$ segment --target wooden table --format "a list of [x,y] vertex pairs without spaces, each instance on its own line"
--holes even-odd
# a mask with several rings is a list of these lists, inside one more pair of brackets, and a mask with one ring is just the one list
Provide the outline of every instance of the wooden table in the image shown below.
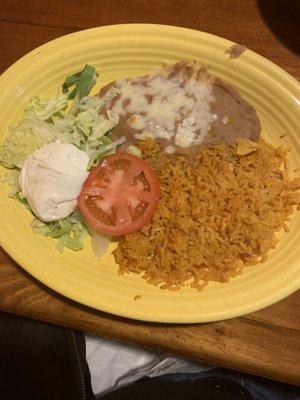
[[[217,323],[197,325],[173,325],[144,323],[123,319],[87,308],[69,300],[53,292],[28,275],[6,254],[0,248],[0,309],[13,313],[47,321],[99,335],[113,338],[168,352],[196,358],[203,361],[295,384],[300,384],[300,330],[299,292],[273,306],[245,317]],[[227,38],[244,45],[275,62],[296,77],[300,78],[299,57],[282,44],[269,29],[260,14],[256,1],[252,0],[202,0],[150,0],[91,0],[87,2],[81,1],[53,0],[49,2],[38,0],[26,2],[19,0],[0,0],[0,73],[20,57],[37,46],[62,35],[79,30],[101,25],[134,22],[161,23],[188,27],[209,32]],[[292,28],[283,15],[282,20],[286,32]]]

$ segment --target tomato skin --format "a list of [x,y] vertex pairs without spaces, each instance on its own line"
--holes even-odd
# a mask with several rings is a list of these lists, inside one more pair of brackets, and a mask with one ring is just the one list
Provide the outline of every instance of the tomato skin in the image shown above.
[[[81,213],[89,225],[94,229],[104,234],[111,236],[119,236],[133,233],[139,230],[153,217],[159,201],[159,183],[150,165],[142,159],[131,154],[118,152],[104,158],[97,167],[92,170],[84,183],[77,200],[78,207]],[[99,204],[111,203],[115,205],[116,212],[116,224],[109,224],[98,218],[87,204],[88,197],[99,194]],[[136,220],[133,220],[132,215],[127,211],[129,210],[128,197],[131,203],[135,203],[146,199],[146,208]],[[144,174],[150,190],[145,191],[140,189],[141,184],[132,185],[132,181],[134,177],[139,175],[140,171]],[[124,161],[128,163],[128,169],[112,169],[114,162]],[[102,186],[95,186],[96,181],[102,182]],[[111,177],[111,181],[104,178],[105,174]]]

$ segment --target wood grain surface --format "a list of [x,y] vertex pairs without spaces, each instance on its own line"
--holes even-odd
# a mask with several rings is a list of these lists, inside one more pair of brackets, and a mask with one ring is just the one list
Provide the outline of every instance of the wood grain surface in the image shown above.
[[[84,307],[57,294],[38,282],[21,269],[4,251],[0,249],[0,309],[9,312],[30,317],[151,348],[195,358],[199,360],[294,384],[300,384],[300,312],[299,307],[300,293],[295,294],[273,306],[245,317],[211,324],[175,325],[145,323],[119,318]],[[77,1],[57,0],[47,1],[33,0],[26,2],[19,0],[0,0],[0,73],[16,60],[37,46],[62,35],[79,30],[102,25],[143,22],[177,25],[209,32],[240,43],[273,61],[295,77],[300,79],[299,57],[286,46],[284,40],[271,31],[261,14],[257,2],[253,0],[192,0],[186,1],[174,0],[126,0]],[[283,15],[281,24],[289,37],[297,36],[296,28]]]

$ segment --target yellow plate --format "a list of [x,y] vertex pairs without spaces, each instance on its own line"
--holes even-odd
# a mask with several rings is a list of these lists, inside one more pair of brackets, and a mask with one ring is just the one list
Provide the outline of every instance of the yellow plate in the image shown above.
[[[36,95],[44,97],[55,95],[65,77],[79,70],[87,63],[95,65],[100,74],[98,88],[115,79],[145,73],[164,61],[171,62],[184,59],[191,60],[196,59],[204,64],[210,64],[213,72],[235,86],[249,102],[255,106],[262,122],[264,136],[273,143],[279,143],[281,134],[287,134],[285,141],[291,148],[291,159],[294,166],[300,167],[299,121],[300,117],[300,86],[295,79],[269,61],[249,50],[237,59],[229,61],[224,52],[233,42],[205,33],[177,27],[141,24],[131,24],[101,27],[79,32],[65,36],[39,47],[18,61],[0,77],[0,143],[4,139],[9,124],[16,123],[29,99]],[[0,185],[0,245],[27,271],[49,287],[70,298],[86,305],[121,316],[150,321],[181,323],[214,321],[243,315],[269,305],[292,293],[299,287],[300,241],[300,213],[296,214],[290,225],[291,233],[282,235],[281,241],[266,263],[246,269],[242,276],[232,280],[229,284],[212,284],[201,293],[187,289],[176,292],[164,291],[149,285],[137,275],[118,276],[117,267],[111,254],[113,247],[100,262],[96,261],[91,251],[90,243],[86,243],[85,250],[77,253],[67,250],[62,255],[55,250],[55,241],[32,233],[29,223],[32,216],[19,202],[8,198],[6,185]],[[141,294],[143,298],[133,301],[136,294]]]

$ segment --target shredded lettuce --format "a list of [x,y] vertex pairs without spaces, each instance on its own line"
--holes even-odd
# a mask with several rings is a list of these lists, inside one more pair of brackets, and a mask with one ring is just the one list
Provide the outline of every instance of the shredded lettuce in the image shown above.
[[15,195],[14,197],[22,204],[28,209],[31,210],[27,200],[23,195],[21,191],[18,191]]
[[17,197],[17,194],[20,193],[19,176],[19,171],[15,169],[13,169],[8,173],[4,174],[0,174],[0,182],[2,183],[6,183],[9,185],[9,189],[8,196],[11,197]]
[[10,185],[9,194],[8,192],[9,197],[14,197],[20,192],[19,175],[19,171],[15,170],[12,170],[9,177],[8,182],[9,187]]
[[141,158],[142,157],[142,153],[140,149],[136,146],[132,145],[129,145],[126,150],[126,152],[134,155]]
[[[94,153],[101,152],[101,148],[111,144],[111,141],[104,138],[118,122],[118,117],[111,112],[103,113],[101,111],[107,101],[117,94],[117,92],[110,93],[106,100],[97,96],[87,96],[92,86],[94,85],[97,74],[94,67],[86,65],[84,70],[67,78],[62,87],[61,91],[56,99],[42,100],[36,97],[30,101],[24,113],[22,120],[17,126],[9,128],[9,134],[0,148],[0,163],[7,168],[21,168],[26,158],[34,151],[40,148],[44,145],[56,140],[73,144],[85,151],[92,159],[89,166],[93,166],[99,157]],[[69,107],[68,98],[73,92],[77,102],[75,112],[73,106]],[[105,150],[102,150],[102,154],[105,154]]]
[[31,153],[44,145],[55,140],[55,128],[51,125],[37,119],[29,119],[21,122],[18,126],[9,128],[9,135],[0,147],[0,163],[7,168],[21,168],[24,161]]
[[[104,112],[104,105],[119,93],[115,88],[108,91],[105,96],[87,96],[95,83],[98,75],[94,67],[86,65],[83,70],[68,77],[64,82],[56,98],[46,100],[36,97],[31,100],[25,110],[20,122],[15,126],[9,127],[9,134],[0,147],[0,164],[12,170],[10,174],[1,180],[10,184],[9,196],[13,197],[30,209],[29,204],[22,194],[19,184],[19,173],[25,160],[30,154],[44,145],[56,141],[73,144],[88,154],[89,158],[88,170],[96,165],[102,157],[115,151],[116,147],[126,139],[122,138],[115,141],[111,140],[108,135],[113,128],[118,124],[119,118],[110,111]],[[58,239],[57,250],[62,252],[64,247],[77,251],[82,249],[87,230],[77,211],[70,216],[54,222],[46,223],[34,218],[31,224],[34,232],[47,236]],[[93,248],[100,246],[100,253],[106,248],[109,239],[105,237],[101,242],[101,235],[92,234],[98,239],[93,239]],[[94,253],[99,255],[99,249]]]
[[36,97],[31,100],[24,113],[24,119],[37,119],[43,121],[45,121],[61,110],[62,110],[68,106],[67,94],[61,94],[55,99],[51,99],[46,101]]
[[56,248],[58,251],[63,252],[64,246],[72,250],[77,251],[83,249],[84,241],[87,233],[87,229],[82,221],[80,214],[76,211],[68,217],[57,221],[47,223],[43,222],[36,218],[33,219],[30,224],[34,232],[46,236],[59,239]]
[[[125,142],[126,139],[123,135],[122,137],[110,143],[109,142],[105,145],[103,141],[105,139],[109,139],[104,137],[102,138],[103,146],[99,147],[99,150],[95,150],[95,151],[91,153],[90,158],[88,165],[88,169],[90,169],[94,166],[98,164],[101,159],[107,155],[115,152],[116,146],[120,145]],[[91,148],[88,150],[92,150],[92,146]]]
[[[71,106],[70,111],[71,114],[75,114],[79,107],[80,100],[84,97],[88,95],[91,89],[94,85],[96,81],[98,75],[94,67],[90,66],[91,65],[86,65],[82,71],[71,76],[66,79],[62,86],[63,93],[68,93],[68,100],[74,100]],[[73,85],[74,87],[72,91],[67,92]]]
[[[78,96],[79,100],[84,97],[88,95],[92,87],[96,81],[97,75],[96,71],[94,67],[87,64],[82,71],[74,74],[66,78],[62,86],[62,92],[68,94],[68,100],[71,100]],[[69,89],[74,85],[74,89],[70,92]]]

